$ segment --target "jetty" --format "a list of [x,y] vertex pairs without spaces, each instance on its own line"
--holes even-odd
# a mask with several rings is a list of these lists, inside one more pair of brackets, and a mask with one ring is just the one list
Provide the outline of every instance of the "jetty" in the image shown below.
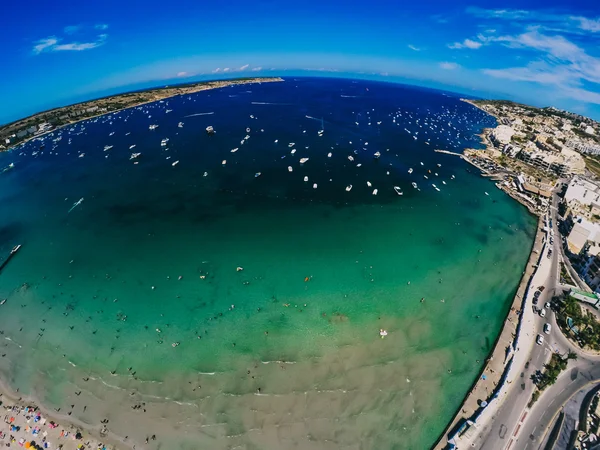
[[21,243],[13,248],[8,256],[0,265],[0,273],[9,262],[16,254],[20,249],[22,247]]
[[434,152],[439,153],[441,153],[456,156],[460,156],[458,157],[464,158],[464,155],[461,153],[454,152],[446,150],[436,149],[435,148]]

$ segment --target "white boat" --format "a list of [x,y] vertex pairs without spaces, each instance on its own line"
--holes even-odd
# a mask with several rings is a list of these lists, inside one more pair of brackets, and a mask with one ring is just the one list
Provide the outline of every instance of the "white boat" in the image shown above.
[[169,113],[173,111],[170,109],[167,109],[165,112],[165,113]]
[[85,156],[85,153],[82,153],[77,157],[82,158]]
[[375,160],[376,159],[380,158],[381,154],[378,150],[374,155]]
[[346,186],[345,190],[348,192],[350,192],[352,188],[352,185],[347,185],[349,186]]
[[132,149],[136,147],[136,144],[134,144],[130,146],[129,149]]
[[308,176],[305,176],[304,178],[304,182],[308,182],[308,178],[309,180]]
[[441,163],[440,165],[438,162],[437,167],[441,167]]
[[413,189],[414,187],[416,189],[417,188],[417,184],[414,182],[412,182]]
[[403,194],[403,192],[402,192],[400,187],[396,186],[393,187],[393,188],[396,193],[400,196],[404,195]]
[[378,189],[374,189],[372,193],[372,195],[377,195],[378,191]]
[[179,163],[179,160],[178,160],[172,163],[173,168],[175,166]]
[[309,160],[309,158],[305,157],[307,158],[302,158],[300,159],[300,163],[303,164]]
[[330,151],[327,155],[328,158],[331,158],[332,157],[332,153]]
[[288,172],[293,172],[293,170],[292,166],[288,166]]
[[215,131],[213,127],[211,126],[207,126],[206,128],[206,132],[210,135],[215,133]]
[[367,181],[367,186],[370,187],[372,186],[372,183],[369,181]]
[[7,300],[8,299],[2,299],[4,300],[0,301],[0,306],[5,304]]
[[240,148],[235,148],[231,150],[231,153],[234,153],[238,151],[239,149]]
[[455,176],[453,175],[451,175],[451,179],[455,179]]
[[446,182],[444,181],[441,182],[445,185],[446,185]]
[[420,162],[420,165],[423,166],[424,166],[423,162]]
[[161,146],[166,146],[169,140],[169,138],[165,138],[161,140]]
[[153,130],[157,128],[158,128],[159,125],[155,124],[151,124],[149,127],[149,130]]
[[428,178],[425,174],[424,177],[425,179],[429,179]]
[[104,150],[105,152],[111,149],[112,147],[113,149],[113,145],[106,145],[104,148]]
[[288,147],[291,148],[296,144],[293,142],[292,142],[288,144]]
[[313,189],[316,189],[317,187],[317,183],[314,183],[313,185]]
[[413,173],[413,168],[409,168],[408,173],[411,174]]
[[261,172],[257,172],[256,174],[255,172],[255,178],[259,178],[257,177],[261,176]]
[[291,152],[292,155],[295,154],[297,150],[296,149],[292,149]]
[[489,193],[485,192],[484,192],[486,196],[489,196]]
[[323,136],[324,130],[319,130],[318,132],[318,136]]
[[222,165],[226,165],[226,160],[223,160],[222,163]]
[[435,191],[436,189],[439,193],[440,189],[434,184],[431,185],[434,187]]
[[348,160],[352,162],[353,160],[354,162],[354,158],[352,156],[348,156]]
[[182,128],[184,124],[183,122],[179,122],[178,125],[179,128]]
[[133,160],[138,158],[141,154],[142,153],[132,153],[130,157],[130,160]]
[[248,126],[246,129],[246,133],[250,133],[251,131],[251,130]]

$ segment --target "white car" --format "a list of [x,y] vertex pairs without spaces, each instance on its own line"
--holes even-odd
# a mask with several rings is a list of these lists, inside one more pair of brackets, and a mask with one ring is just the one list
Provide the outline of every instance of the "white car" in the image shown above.
[[545,334],[550,334],[551,330],[551,325],[548,323],[547,322],[544,326],[543,330]]
[[546,309],[550,309],[550,302],[546,302],[544,306]]
[[543,317],[541,318],[545,317],[546,313],[546,310],[543,308],[542,308],[539,313],[540,317]]
[[538,334],[536,339],[536,343],[539,345],[542,345],[544,342],[544,337],[540,334]]

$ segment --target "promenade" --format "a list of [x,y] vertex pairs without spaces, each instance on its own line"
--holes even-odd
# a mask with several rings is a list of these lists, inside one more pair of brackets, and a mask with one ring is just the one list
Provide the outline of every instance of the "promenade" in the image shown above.
[[[551,260],[545,257],[545,234],[543,230],[543,222],[540,217],[532,250],[522,278],[503,327],[482,371],[466,396],[460,408],[433,449],[439,450],[455,446],[459,448],[468,448],[480,429],[496,411],[511,384],[511,380],[518,371],[510,369],[522,367],[529,356],[529,348],[534,344],[533,311],[529,302],[524,300],[525,296],[532,297],[536,288],[544,283],[551,269]],[[505,382],[497,392],[498,385],[504,377]],[[482,401],[488,402],[488,406],[482,409]],[[526,336],[520,344],[519,336]],[[523,305],[527,305],[522,311]]]

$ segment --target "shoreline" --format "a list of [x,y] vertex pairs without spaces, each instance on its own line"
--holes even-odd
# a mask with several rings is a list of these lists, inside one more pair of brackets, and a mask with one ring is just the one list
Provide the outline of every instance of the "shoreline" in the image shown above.
[[[225,80],[210,82],[199,82],[198,89],[183,93],[176,93],[162,97],[154,98],[127,106],[123,108],[107,111],[69,122],[40,134],[29,137],[15,145],[4,148],[0,148],[0,152],[7,152],[14,150],[31,141],[67,127],[87,120],[93,119],[112,114],[119,113],[123,111],[143,105],[150,104],[159,101],[177,97],[183,95],[189,95],[208,90],[218,89],[228,87],[235,85],[252,84],[267,82],[281,82],[286,81],[280,77],[273,77],[271,78],[237,79]],[[125,93],[117,94],[113,96],[103,98],[114,98],[131,93],[126,91]],[[157,89],[149,89],[141,92],[149,92]],[[63,108],[75,106],[76,105],[69,105]],[[92,100],[84,103],[90,103],[96,100]],[[219,83],[217,85],[210,83]],[[43,114],[43,112],[36,114]]]
[[[479,401],[493,398],[497,385],[502,378],[511,360],[506,353],[506,345],[512,346],[523,315],[518,313],[521,309],[525,292],[535,271],[540,254],[536,251],[536,244],[541,244],[543,235],[542,224],[542,216],[527,203],[502,184],[496,183],[499,188],[514,200],[526,207],[530,214],[537,217],[536,232],[531,245],[529,256],[509,309],[491,350],[484,364],[465,395],[463,400],[444,429],[431,448],[435,450],[442,450],[449,447],[450,437],[458,433],[461,423],[465,423],[473,417],[481,407]],[[463,153],[460,158],[480,170],[482,175],[490,175],[489,171],[479,165]],[[487,132],[488,128],[484,128],[479,135],[482,141],[481,143],[487,147],[488,136]],[[460,99],[489,114],[497,119],[497,117],[484,110],[469,100]]]
[[[68,430],[71,434],[81,433],[82,437],[77,444],[89,442],[92,447],[84,447],[96,449],[102,446],[112,450],[130,450],[135,448],[141,444],[137,443],[126,443],[124,439],[108,430],[103,437],[102,426],[93,426],[73,417],[50,410],[33,394],[23,396],[18,392],[13,390],[4,379],[0,376],[0,404],[6,412],[6,400],[10,401],[15,407],[34,407],[50,422],[55,422],[59,427]],[[54,444],[57,448],[59,444]]]

